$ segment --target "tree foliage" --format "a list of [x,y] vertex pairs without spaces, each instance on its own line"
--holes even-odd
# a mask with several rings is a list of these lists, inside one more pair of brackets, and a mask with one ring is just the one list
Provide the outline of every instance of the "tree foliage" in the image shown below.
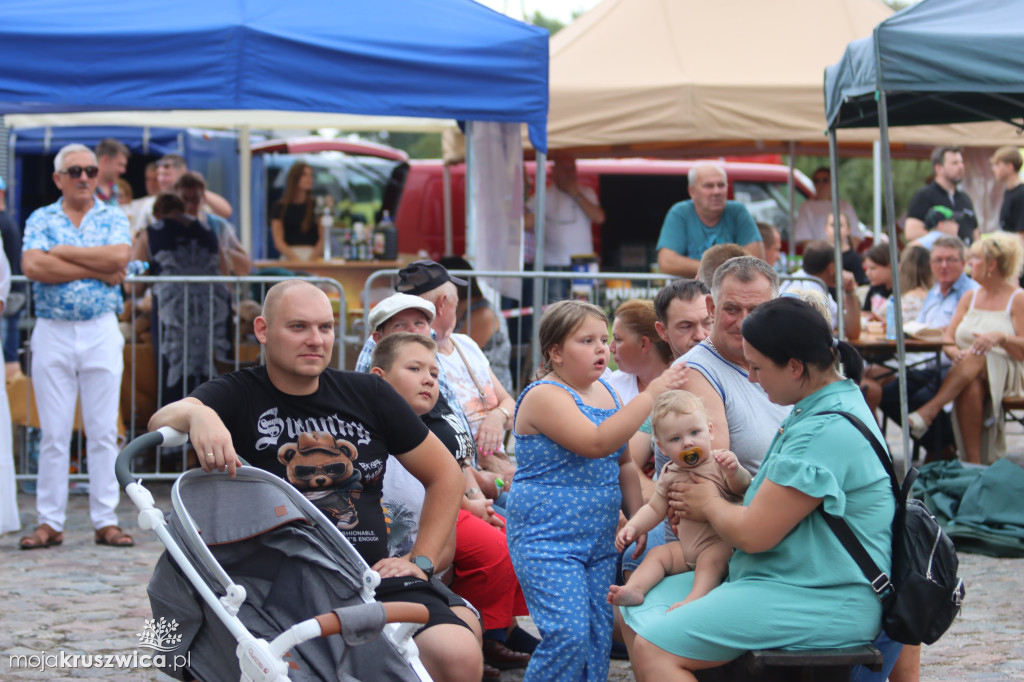
[[547,29],[552,36],[560,30],[565,27],[565,24],[557,19],[548,17],[543,14],[539,11],[534,11],[533,15],[529,19],[529,23],[535,26]]
[[[405,151],[411,159],[433,159],[440,158],[442,154],[441,134],[437,133],[431,133],[380,131],[371,132],[367,131],[357,133],[360,138],[368,141],[386,145]],[[350,133],[342,132],[339,134],[343,137]]]

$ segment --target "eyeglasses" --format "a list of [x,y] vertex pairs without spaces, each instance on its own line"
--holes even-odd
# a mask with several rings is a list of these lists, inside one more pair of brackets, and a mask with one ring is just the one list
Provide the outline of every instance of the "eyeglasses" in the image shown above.
[[98,166],[93,165],[84,167],[79,165],[75,165],[59,171],[60,174],[65,174],[74,179],[78,179],[82,175],[83,171],[90,180],[97,177],[99,170]]
[[940,257],[938,258],[931,258],[930,261],[932,264],[939,265],[950,265],[962,263],[962,259],[955,257]]

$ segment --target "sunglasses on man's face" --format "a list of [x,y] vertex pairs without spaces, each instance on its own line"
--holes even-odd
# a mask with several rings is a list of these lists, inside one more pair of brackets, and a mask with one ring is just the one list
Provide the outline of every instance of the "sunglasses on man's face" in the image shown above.
[[99,170],[98,166],[93,165],[84,167],[82,166],[75,165],[59,171],[61,174],[65,174],[74,179],[79,179],[83,172],[91,179],[97,177]]

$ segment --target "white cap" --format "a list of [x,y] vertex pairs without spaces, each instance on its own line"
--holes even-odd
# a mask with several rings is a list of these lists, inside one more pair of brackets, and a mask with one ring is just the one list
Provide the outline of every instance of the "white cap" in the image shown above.
[[397,313],[410,309],[416,309],[422,311],[426,315],[428,324],[433,322],[435,315],[435,309],[434,304],[418,296],[401,293],[396,293],[381,301],[372,308],[367,320],[369,330],[374,331]]

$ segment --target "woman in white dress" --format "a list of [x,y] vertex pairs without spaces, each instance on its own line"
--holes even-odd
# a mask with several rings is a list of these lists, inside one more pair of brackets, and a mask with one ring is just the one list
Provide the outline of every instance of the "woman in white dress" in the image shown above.
[[[7,389],[0,391],[0,534],[21,530],[21,526],[16,497],[16,486],[13,456],[12,429]],[[0,242],[0,313],[2,313],[10,289],[11,279],[10,265],[2,249],[2,242]]]
[[[652,301],[632,299],[621,304],[616,311],[612,327],[612,341],[610,350],[618,369],[610,373],[606,372],[606,377],[624,403],[639,395],[653,379],[659,376],[672,362],[671,348],[658,334],[655,327],[657,319]],[[639,470],[644,471],[646,466],[653,474],[653,453],[650,423],[647,419],[630,442],[630,451]],[[641,484],[645,489],[649,482],[642,479]]]

